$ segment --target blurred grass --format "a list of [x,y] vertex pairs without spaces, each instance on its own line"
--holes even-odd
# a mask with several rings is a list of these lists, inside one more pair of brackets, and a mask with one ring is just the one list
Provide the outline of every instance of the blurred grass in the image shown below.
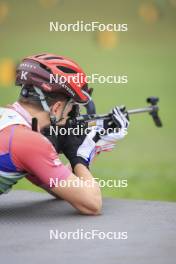
[[[128,135],[126,139],[118,144],[117,148],[111,153],[106,153],[99,155],[92,167],[93,174],[98,178],[109,179],[128,179],[128,188],[103,189],[104,196],[139,199],[167,200],[176,201],[176,143],[175,138],[176,124],[175,120],[176,112],[175,104],[176,94],[176,76],[175,72],[176,66],[176,34],[175,30],[176,16],[176,11],[167,4],[163,11],[161,19],[155,24],[145,24],[137,15],[137,9],[141,1],[119,1],[111,0],[107,2],[103,1],[84,3],[84,11],[80,0],[75,0],[75,6],[72,2],[63,1],[54,8],[46,10],[41,8],[37,0],[28,2],[11,0],[6,2],[10,5],[8,19],[0,27],[1,44],[0,58],[10,57],[17,62],[26,55],[44,52],[52,52],[73,58],[84,68],[87,74],[98,73],[106,75],[111,74],[128,74],[128,85],[111,85],[94,84],[94,99],[97,105],[98,114],[109,111],[115,105],[125,104],[130,109],[145,106],[145,98],[152,95],[160,97],[160,112],[164,125],[163,129],[155,128],[150,116],[146,114],[132,117]],[[129,23],[129,29],[128,33],[119,33],[119,44],[114,50],[107,50],[100,48],[95,41],[95,33],[67,33],[49,32],[48,25],[49,20],[58,21],[74,22],[80,19],[86,21],[100,21],[106,23]],[[19,92],[18,88],[0,86],[0,104],[4,105],[15,100]],[[41,190],[22,179],[14,188],[20,189]]]

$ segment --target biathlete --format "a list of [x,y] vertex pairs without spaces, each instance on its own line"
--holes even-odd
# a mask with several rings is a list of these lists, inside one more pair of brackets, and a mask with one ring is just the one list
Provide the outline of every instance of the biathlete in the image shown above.
[[[44,128],[49,126],[50,124],[64,126],[72,109],[75,104],[84,105],[88,103],[90,99],[90,91],[84,77],[79,83],[74,82],[74,79],[69,78],[69,82],[61,83],[50,83],[50,75],[55,74],[66,77],[73,76],[78,73],[82,76],[86,77],[85,73],[75,62],[68,58],[51,54],[41,54],[24,58],[21,63],[17,66],[16,75],[16,84],[21,87],[19,99],[11,105],[0,108],[0,194],[8,192],[20,179],[25,178],[44,189],[56,197],[64,199],[83,214],[96,215],[101,213],[102,203],[102,197],[98,182],[94,181],[91,187],[83,183],[94,179],[89,169],[90,162],[96,154],[96,147],[97,141],[103,139],[110,144],[124,137],[127,133],[129,122],[125,115],[121,111],[117,106],[112,111],[114,120],[118,123],[120,128],[118,132],[107,135],[101,138],[97,138],[96,128],[83,137],[79,137],[72,135],[67,138],[62,151],[69,160],[71,167],[66,166],[61,162],[55,149],[51,143],[41,132]],[[69,182],[69,184],[50,187],[51,179],[55,180]],[[32,131],[32,119],[35,117],[38,121],[37,131]],[[74,184],[75,180],[79,183],[75,188]]]

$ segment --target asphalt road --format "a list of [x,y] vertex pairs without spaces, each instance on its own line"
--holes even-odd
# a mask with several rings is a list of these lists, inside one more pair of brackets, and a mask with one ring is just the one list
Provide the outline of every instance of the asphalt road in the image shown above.
[[149,264],[176,264],[176,203],[164,202],[143,201],[108,199],[104,199],[103,214],[97,217],[79,215],[70,205],[63,201],[54,199],[48,194],[30,192],[26,191],[13,191],[0,197],[0,259],[3,264],[9,263],[18,264],[38,263],[46,264],[59,262],[63,264],[69,263],[86,264],[94,263],[109,264]]

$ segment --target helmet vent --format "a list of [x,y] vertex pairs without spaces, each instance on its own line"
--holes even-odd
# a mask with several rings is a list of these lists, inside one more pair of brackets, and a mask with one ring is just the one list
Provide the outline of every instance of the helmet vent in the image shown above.
[[56,66],[58,69],[65,73],[78,73],[76,71],[70,68],[69,68],[62,66]]
[[63,60],[63,58],[61,57],[57,57],[52,56],[44,58],[45,60],[49,60],[56,59]]
[[45,65],[40,63],[40,67],[50,73],[52,73],[51,69],[50,69]]
[[36,55],[35,58],[38,58],[43,56],[47,54],[38,54],[40,55]]

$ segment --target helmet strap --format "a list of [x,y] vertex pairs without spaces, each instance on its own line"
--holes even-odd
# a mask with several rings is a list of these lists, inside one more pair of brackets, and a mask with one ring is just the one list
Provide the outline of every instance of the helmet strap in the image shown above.
[[59,122],[64,119],[63,117],[66,110],[69,104],[72,100],[73,99],[69,99],[66,103],[61,113],[60,119],[59,117],[58,119],[55,115],[51,114],[51,111],[49,106],[47,102],[44,94],[41,90],[40,88],[36,87],[34,87],[34,89],[38,95],[39,97],[39,99],[44,110],[45,111],[49,113],[51,125],[56,126],[58,122]]
[[[54,116],[50,116],[50,120],[51,119],[55,118],[54,123],[53,125],[57,125],[56,124],[64,119],[64,117],[63,117],[66,110],[72,100],[73,99],[69,99],[66,103],[61,113],[61,115],[59,119]],[[51,123],[52,125],[52,120]]]
[[42,92],[40,88],[36,87],[34,87],[34,89],[36,92],[38,96],[42,106],[44,110],[44,111],[49,113],[51,125],[56,125],[56,124],[58,121],[56,116],[52,115],[51,114],[50,108],[46,100],[44,93]]
[[47,102],[43,92],[38,87],[34,87],[34,89],[39,97],[39,99],[41,103],[44,110],[44,111],[49,112],[50,112],[50,109]]

